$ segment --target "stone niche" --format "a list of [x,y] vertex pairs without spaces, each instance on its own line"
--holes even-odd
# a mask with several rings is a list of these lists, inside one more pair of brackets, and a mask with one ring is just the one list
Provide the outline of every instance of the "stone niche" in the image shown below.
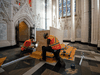
[[0,24],[0,41],[3,40],[7,40],[7,24],[1,23]]

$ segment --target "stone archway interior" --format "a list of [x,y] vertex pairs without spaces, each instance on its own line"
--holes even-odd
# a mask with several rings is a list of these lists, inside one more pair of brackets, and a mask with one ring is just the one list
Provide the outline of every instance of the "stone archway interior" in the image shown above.
[[19,23],[19,41],[26,41],[28,38],[28,27],[24,21],[23,21]]

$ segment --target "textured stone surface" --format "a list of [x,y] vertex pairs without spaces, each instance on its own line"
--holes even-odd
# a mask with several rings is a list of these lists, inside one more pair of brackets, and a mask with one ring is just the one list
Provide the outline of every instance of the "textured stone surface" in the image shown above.
[[7,40],[7,24],[0,23],[0,41],[3,40]]

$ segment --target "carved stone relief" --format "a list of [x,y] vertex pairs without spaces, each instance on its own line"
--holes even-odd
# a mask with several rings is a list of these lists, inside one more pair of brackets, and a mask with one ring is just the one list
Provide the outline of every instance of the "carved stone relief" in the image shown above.
[[7,18],[8,20],[9,17],[8,10],[9,9],[4,6],[4,3],[1,2],[1,10],[0,8],[1,12],[1,13],[4,19],[5,18],[6,19]]
[[68,25],[66,21],[65,20],[64,30],[67,30],[68,29]]
[[0,14],[0,18],[3,18],[3,16],[1,12]]
[[59,22],[60,29],[62,29],[62,21],[60,19]]
[[[13,15],[15,15],[21,8],[25,3],[26,0],[15,0],[14,4],[15,2],[15,5],[13,7]],[[20,13],[25,12],[27,13],[28,12],[26,7],[28,6],[25,6],[24,12],[22,9],[22,12]],[[19,5],[20,2],[20,7]]]
[[13,7],[13,17],[19,10],[19,9],[15,7]]
[[68,29],[71,29],[71,19],[68,19],[68,24],[67,22],[68,26]]
[[26,13],[29,13],[29,11],[27,7],[25,7],[24,10]]
[[75,35],[76,33],[76,38],[81,38],[81,19],[79,15],[78,14],[78,18],[76,18],[76,32]]
[[76,29],[76,38],[81,38],[81,29],[77,28],[79,29]]
[[10,3],[6,2],[8,1],[3,0],[4,5],[7,9],[8,8]]
[[8,18],[6,14],[2,11],[0,13],[0,21],[6,23],[8,23]]
[[38,16],[36,18],[37,22],[36,20],[36,28],[41,28],[40,22],[41,20],[40,14],[38,14]]
[[57,25],[56,23],[58,22],[56,21],[57,19],[55,15],[54,17],[53,23],[53,27],[55,27],[56,29]]
[[3,4],[2,5],[3,10],[8,16],[9,17],[10,17],[10,13],[8,12],[10,12],[9,7],[10,9],[10,2],[6,0],[2,0]]
[[79,28],[81,28],[81,19],[79,18],[77,18],[75,24],[76,22],[76,29]]
[[68,30],[64,30],[64,38],[68,38]]

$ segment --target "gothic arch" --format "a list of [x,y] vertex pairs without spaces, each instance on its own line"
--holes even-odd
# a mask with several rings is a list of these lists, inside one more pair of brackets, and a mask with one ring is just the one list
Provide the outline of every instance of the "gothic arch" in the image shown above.
[[18,20],[20,22],[24,21],[28,26],[29,27],[33,27],[33,23],[34,24],[32,19],[26,14],[20,14],[19,16],[14,19],[14,26],[16,27],[18,24]]
[[[18,20],[19,22],[19,23],[23,21],[24,22],[25,22],[28,27],[28,40],[30,37],[30,27],[33,27],[33,23],[34,24],[32,19],[31,18],[27,13],[22,13],[24,14],[21,14],[16,17],[15,18],[13,22],[14,23],[15,31],[15,35],[16,41],[19,36],[20,35],[16,33],[16,28],[18,25]],[[15,42],[18,44],[18,41]]]

